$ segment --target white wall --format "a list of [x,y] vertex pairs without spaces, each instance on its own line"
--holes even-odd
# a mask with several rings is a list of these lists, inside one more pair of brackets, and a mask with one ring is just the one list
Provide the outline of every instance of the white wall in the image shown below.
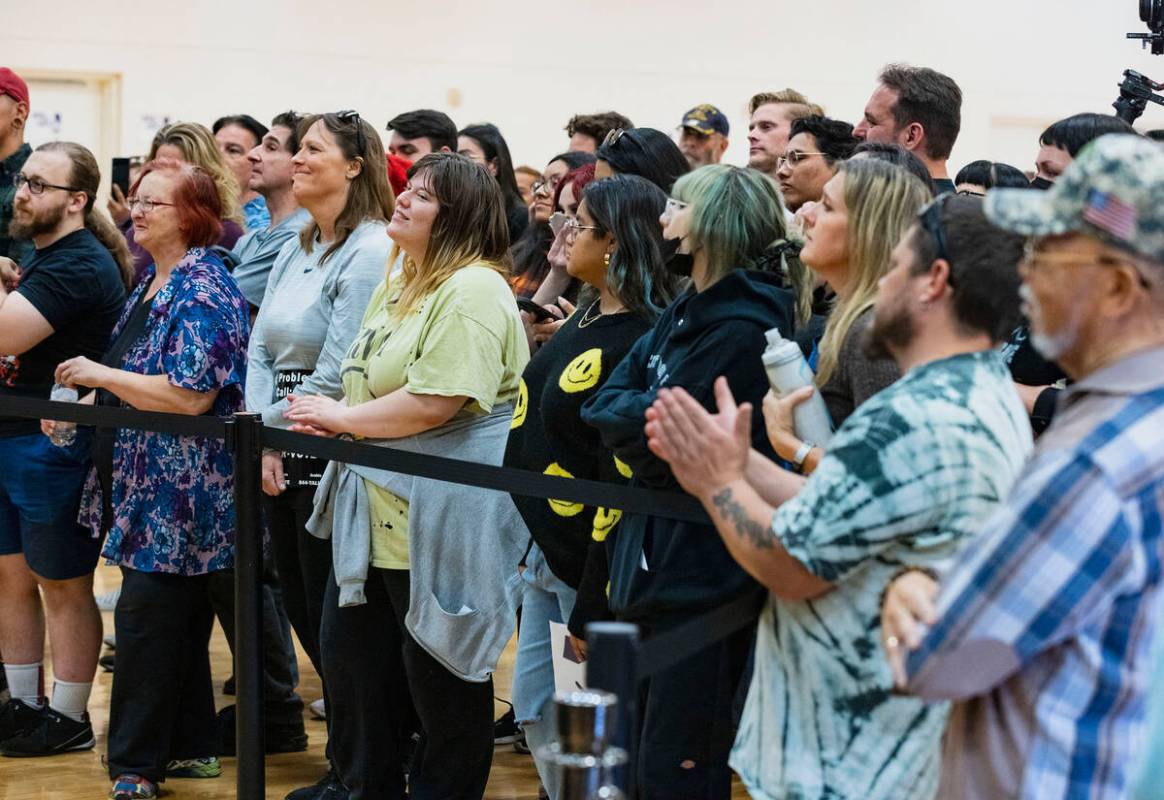
[[[795,86],[842,119],[857,121],[880,66],[892,60],[932,66],[953,76],[964,89],[963,132],[953,156],[953,166],[985,156],[1029,168],[1034,153],[1033,136],[1049,121],[1082,110],[1109,112],[1125,67],[1164,79],[1164,63],[1123,38],[1126,31],[1143,31],[1136,0],[818,0],[814,3],[778,0],[604,0],[559,5],[537,0],[486,3],[452,0],[443,4],[372,0],[207,0],[189,4],[86,0],[3,0],[0,15],[0,63],[24,70],[61,70],[121,74],[121,152],[141,152],[148,144],[148,118],[195,119],[208,123],[221,114],[247,112],[265,120],[281,110],[358,109],[381,130],[394,113],[425,105],[448,111],[458,124],[488,120],[502,127],[517,161],[539,165],[567,144],[561,128],[572,113],[615,107],[640,124],[671,130],[686,107],[712,101],[728,114],[734,130],[728,161],[745,161],[746,101],[753,92]],[[1164,108],[1151,107],[1139,127],[1164,127]]]

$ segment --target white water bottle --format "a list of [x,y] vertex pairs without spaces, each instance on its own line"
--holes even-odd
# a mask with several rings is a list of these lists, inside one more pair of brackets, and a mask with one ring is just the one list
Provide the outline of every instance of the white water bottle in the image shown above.
[[[767,346],[761,358],[772,387],[779,395],[787,395],[805,386],[814,386],[814,374],[796,343],[783,338],[778,328],[766,331]],[[825,447],[832,436],[832,425],[830,415],[818,390],[813,395],[794,409],[794,428],[798,438],[813,445]]]
[[[50,437],[51,443],[58,447],[67,447],[72,445],[76,438],[76,422],[57,421]],[[51,391],[50,400],[64,402],[77,402],[79,397],[75,388],[66,387],[55,383]]]

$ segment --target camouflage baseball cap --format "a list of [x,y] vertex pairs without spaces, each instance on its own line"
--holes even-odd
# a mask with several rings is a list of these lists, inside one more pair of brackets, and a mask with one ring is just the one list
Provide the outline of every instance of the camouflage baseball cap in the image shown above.
[[1125,134],[1109,134],[1094,140],[1082,150],[1050,189],[1046,192],[1023,189],[991,189],[985,199],[985,214],[998,227],[1029,236],[1048,236],[1077,232],[1090,235],[1141,256],[1164,264],[1164,146],[1147,138]]

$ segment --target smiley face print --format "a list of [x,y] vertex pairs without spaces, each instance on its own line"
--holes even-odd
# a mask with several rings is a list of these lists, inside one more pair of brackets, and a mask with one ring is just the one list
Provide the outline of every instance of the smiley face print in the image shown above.
[[601,378],[602,352],[601,348],[590,348],[572,360],[561,374],[559,378],[559,386],[564,392],[572,394],[588,390],[596,386]]
[[[583,504],[560,500],[548,499],[548,503],[553,511],[560,516],[567,517],[573,517],[580,513],[584,508]],[[545,475],[569,478],[574,478],[572,474],[560,466],[557,462],[553,462],[544,471]]]
[[621,518],[622,514],[621,510],[617,509],[609,509],[601,507],[595,513],[592,532],[592,539],[597,542],[603,542],[611,531]]
[[519,380],[518,396],[515,403],[513,416],[511,422],[510,429],[512,430],[520,427],[525,421],[528,409],[528,388],[523,378]]

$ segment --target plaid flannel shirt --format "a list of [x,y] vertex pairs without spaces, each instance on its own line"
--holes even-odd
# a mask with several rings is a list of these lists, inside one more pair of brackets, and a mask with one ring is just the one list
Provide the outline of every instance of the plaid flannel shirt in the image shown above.
[[940,619],[909,659],[910,689],[926,699],[962,699],[952,714],[945,744],[941,798],[1124,798],[1128,794],[1142,744],[1152,636],[1160,602],[1162,544],[1161,516],[1164,511],[1164,347],[1136,353],[1083,379],[1064,394],[1061,409],[1007,502],[986,523],[983,535],[945,579],[939,603]]

